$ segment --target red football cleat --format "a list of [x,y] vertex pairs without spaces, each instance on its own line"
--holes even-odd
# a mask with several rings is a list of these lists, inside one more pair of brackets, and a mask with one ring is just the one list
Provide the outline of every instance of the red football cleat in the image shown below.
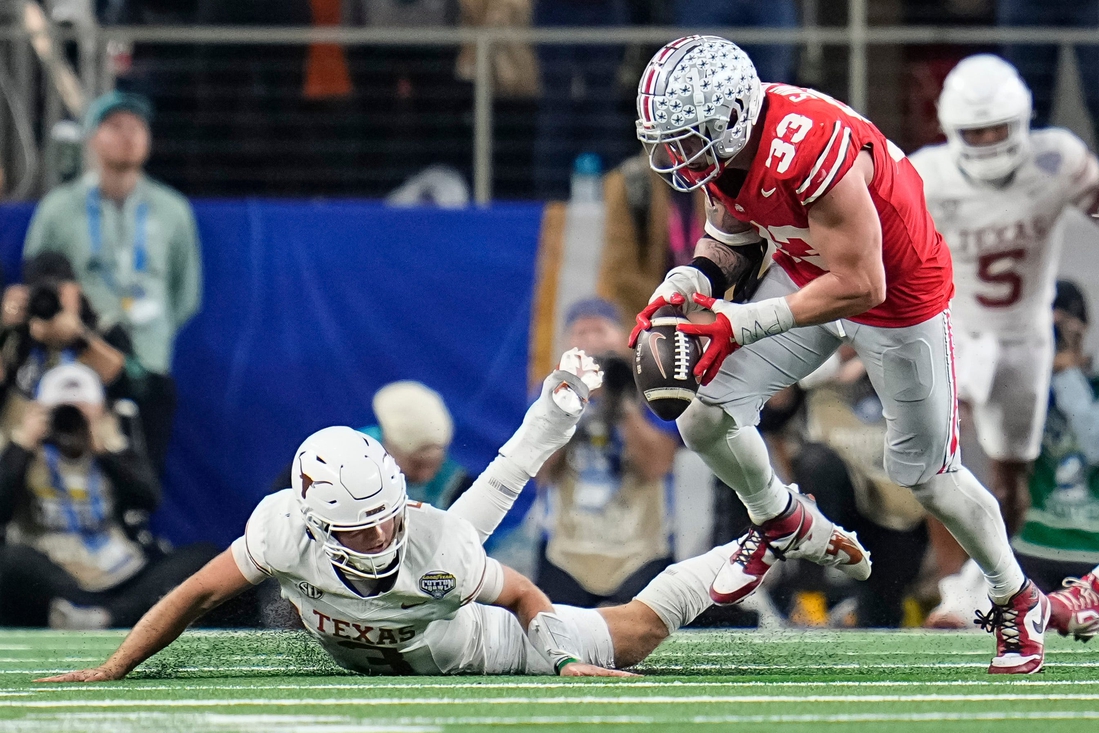
[[1081,578],[1068,578],[1063,581],[1064,588],[1048,595],[1052,611],[1049,626],[1064,636],[1073,635],[1075,639],[1086,642],[1099,632],[1099,578],[1094,570]]
[[791,558],[807,559],[821,565],[839,567],[846,575],[863,581],[870,576],[871,565],[869,552],[862,547],[854,533],[850,533],[829,520],[820,512],[812,498],[798,493],[795,487],[790,487],[792,497],[790,505],[784,513],[759,525],[753,525],[738,543],[738,548],[721,569],[710,587],[710,598],[718,605],[728,605],[738,603],[755,591],[776,561]]
[[1051,610],[1050,601],[1029,579],[1021,589],[1004,604],[1000,605],[993,603],[991,610],[986,614],[978,612],[974,623],[996,636],[997,652],[988,670],[989,674],[1032,674],[1041,670],[1044,660],[1044,633],[1050,618]]

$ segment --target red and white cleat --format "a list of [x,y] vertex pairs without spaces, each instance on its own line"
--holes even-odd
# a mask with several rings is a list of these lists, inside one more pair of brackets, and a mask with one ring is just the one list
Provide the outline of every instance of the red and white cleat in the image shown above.
[[1044,662],[1044,632],[1050,619],[1051,609],[1050,601],[1029,579],[1022,588],[1003,605],[993,604],[991,610],[986,614],[978,612],[974,623],[996,636],[997,652],[988,670],[989,674],[1032,674],[1041,670]]
[[1064,589],[1053,592],[1048,595],[1052,611],[1049,626],[1064,636],[1072,635],[1077,640],[1088,641],[1099,632],[1099,576],[1093,571],[1080,578],[1068,578],[1063,581]]
[[870,553],[860,545],[856,536],[831,522],[820,512],[812,498],[798,493],[795,486],[790,486],[792,500],[784,513],[759,525],[753,525],[745,536],[739,540],[737,549],[718,573],[710,588],[710,598],[718,605],[728,605],[738,603],[755,591],[776,561],[791,558],[807,559],[820,565],[837,567],[854,579],[865,580],[871,573]]

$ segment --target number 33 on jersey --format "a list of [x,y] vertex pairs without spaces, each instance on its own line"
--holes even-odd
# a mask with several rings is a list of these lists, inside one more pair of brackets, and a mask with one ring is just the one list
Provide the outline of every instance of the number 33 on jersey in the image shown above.
[[868,187],[881,223],[883,260],[888,288],[884,303],[850,320],[874,326],[901,327],[919,324],[946,309],[953,292],[950,256],[927,211],[920,178],[901,150],[854,110],[824,94],[790,85],[766,84],[763,88],[766,101],[759,149],[746,174],[730,169],[706,186],[707,193],[737,219],[751,224],[775,249],[774,259],[800,288],[826,272],[828,267],[813,246],[808,220],[809,209],[849,172],[861,150],[867,150],[873,159],[874,175]]

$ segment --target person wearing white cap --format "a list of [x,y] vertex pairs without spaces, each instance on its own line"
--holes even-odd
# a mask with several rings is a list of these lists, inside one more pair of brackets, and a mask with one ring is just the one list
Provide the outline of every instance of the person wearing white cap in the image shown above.
[[373,399],[372,406],[378,425],[362,428],[361,432],[380,440],[407,477],[409,496],[414,500],[424,501],[444,509],[473,483],[467,471],[448,456],[448,451],[453,438],[454,427],[451,415],[440,395],[420,382],[404,380],[391,383],[378,390]]
[[132,448],[106,405],[104,389],[95,370],[74,361],[46,371],[39,383],[35,400],[27,405],[23,420],[0,455],[0,528],[5,531],[7,544],[0,548],[0,625],[65,628],[101,628],[132,625],[160,597],[216,554],[216,548],[197,545],[167,553],[151,554],[128,534],[123,515],[133,510],[151,512],[160,502],[160,488],[147,458]]

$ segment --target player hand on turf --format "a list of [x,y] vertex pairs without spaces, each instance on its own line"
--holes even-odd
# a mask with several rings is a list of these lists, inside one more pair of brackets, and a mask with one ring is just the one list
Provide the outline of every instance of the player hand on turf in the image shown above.
[[724,360],[740,346],[734,338],[731,323],[722,306],[739,307],[732,303],[696,293],[693,297],[694,302],[716,313],[716,319],[710,324],[680,324],[677,330],[690,335],[706,337],[710,340],[693,372],[702,385],[708,385],[717,375]]
[[36,679],[35,682],[61,683],[74,682],[99,682],[119,680],[126,676],[124,671],[102,666],[94,668],[74,671],[54,676]]
[[633,673],[619,670],[608,669],[593,665],[577,662],[571,662],[563,667],[560,672],[560,676],[567,677],[637,677],[641,675]]
[[675,292],[667,296],[656,296],[636,317],[636,324],[630,334],[628,342],[629,348],[634,348],[641,333],[651,328],[651,316],[659,309],[667,305],[682,306],[686,302],[684,297],[681,293]]

